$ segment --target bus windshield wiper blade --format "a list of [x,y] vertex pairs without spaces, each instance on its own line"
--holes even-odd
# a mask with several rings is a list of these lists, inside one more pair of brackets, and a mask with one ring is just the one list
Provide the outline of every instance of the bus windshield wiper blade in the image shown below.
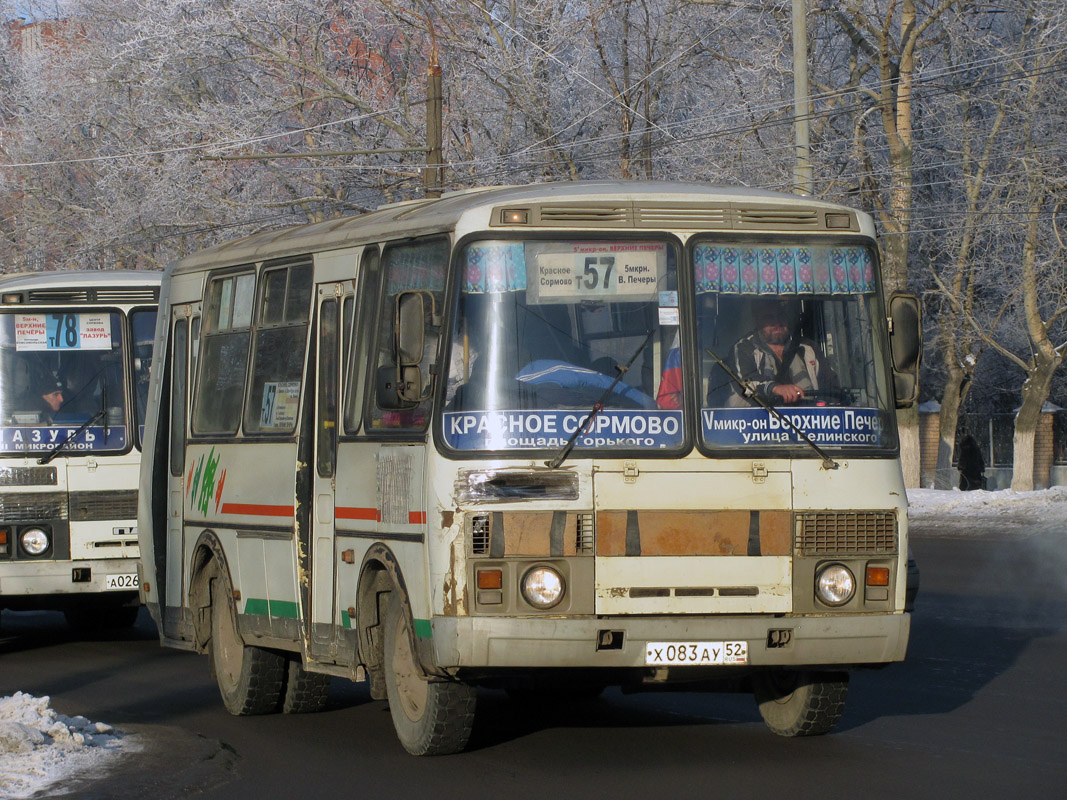
[[709,348],[704,349],[741,389],[744,396],[752,400],[772,414],[780,421],[786,424],[799,438],[816,452],[822,460],[823,469],[838,469],[839,464],[824,452],[811,438],[807,433],[794,424],[791,419],[761,397],[755,387],[749,382],[744,380],[719,356]]
[[95,422],[103,417],[106,418],[106,406],[98,411],[75,431],[53,447],[48,453],[38,459],[37,463],[41,465],[48,464],[52,460],[65,448],[67,444],[75,439]]
[[544,463],[551,469],[558,468],[566,459],[573,449],[578,437],[588,429],[594,419],[603,408],[603,403],[609,397],[624,375],[629,369],[639,355],[653,338],[655,330],[650,330],[645,338],[630,358],[625,365],[617,366],[617,375],[591,409],[585,423],[577,427],[575,431],[564,445],[556,456]]

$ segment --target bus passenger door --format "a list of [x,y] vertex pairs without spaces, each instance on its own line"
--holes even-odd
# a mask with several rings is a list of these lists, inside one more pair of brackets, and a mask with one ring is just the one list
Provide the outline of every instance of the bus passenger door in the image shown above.
[[339,417],[339,374],[341,339],[341,299],[352,294],[353,281],[319,285],[317,292],[317,328],[318,332],[315,392],[315,423],[312,532],[310,594],[309,654],[313,660],[337,661],[338,627],[340,623],[336,606],[335,523],[336,472]]
[[172,639],[189,638],[189,634],[182,636],[181,614],[187,589],[184,583],[187,579],[184,529],[185,457],[190,378],[190,353],[195,351],[195,340],[199,331],[199,317],[191,319],[193,307],[186,306],[173,308],[170,338],[171,380],[168,445],[169,454],[167,518],[167,535],[165,577],[161,599],[164,634]]

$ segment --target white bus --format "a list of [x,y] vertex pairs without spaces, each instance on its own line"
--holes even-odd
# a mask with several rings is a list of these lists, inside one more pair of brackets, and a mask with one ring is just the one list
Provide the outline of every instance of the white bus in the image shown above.
[[[165,272],[156,347],[167,365],[153,372],[139,513],[144,595],[166,645],[210,653],[224,704],[234,715],[320,709],[330,675],[368,681],[372,698],[387,698],[399,740],[411,754],[454,753],[467,743],[479,686],[546,695],[594,694],[607,685],[754,691],[767,724],[780,735],[818,734],[830,730],[842,712],[850,669],[903,660],[909,635],[906,496],[899,461],[894,405],[913,402],[919,340],[915,300],[883,297],[872,218],[847,208],[794,196],[671,183],[572,183],[474,190],[386,207],[361,216],[254,235],[181,259]],[[770,382],[747,370],[740,346],[772,305],[789,316],[793,377]],[[769,385],[791,386],[788,405]]]
[[161,273],[124,271],[61,271],[0,275],[0,610],[62,610],[73,627],[95,629],[133,625],[139,608],[137,560],[139,556],[136,526],[139,465]]

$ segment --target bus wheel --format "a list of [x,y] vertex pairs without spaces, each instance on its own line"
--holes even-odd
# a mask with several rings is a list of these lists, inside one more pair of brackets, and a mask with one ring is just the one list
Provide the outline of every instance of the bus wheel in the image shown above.
[[233,715],[253,715],[270,713],[276,710],[281,699],[285,669],[285,657],[279,653],[244,644],[236,627],[236,617],[227,581],[223,578],[217,578],[213,585],[210,651],[213,670],[225,707]]
[[325,707],[328,697],[331,679],[327,674],[309,672],[303,668],[299,654],[291,654],[288,658],[282,700],[280,709],[283,713],[290,714],[315,713],[320,711]]
[[385,635],[385,676],[389,708],[396,732],[403,747],[412,755],[442,755],[461,751],[468,741],[473,723],[476,701],[476,690],[471,686],[457,682],[428,680],[421,674],[412,651],[408,620],[397,590],[393,591],[388,602]]
[[754,676],[754,691],[759,710],[767,726],[777,735],[791,737],[825,734],[833,728],[842,716],[847,693],[849,676],[847,672],[820,672],[780,670],[768,670]]

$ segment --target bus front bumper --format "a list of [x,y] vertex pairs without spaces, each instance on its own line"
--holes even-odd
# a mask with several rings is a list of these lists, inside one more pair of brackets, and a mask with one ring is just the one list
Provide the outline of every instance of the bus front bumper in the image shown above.
[[137,560],[125,558],[121,559],[66,560],[58,561],[39,560],[0,561],[0,604],[12,607],[18,597],[37,595],[76,594],[105,594],[137,591]]
[[910,629],[910,613],[880,615],[765,617],[619,617],[543,619],[494,617],[433,617],[433,655],[438,668],[476,668],[645,668],[648,642],[747,642],[748,666],[873,665],[904,660]]

